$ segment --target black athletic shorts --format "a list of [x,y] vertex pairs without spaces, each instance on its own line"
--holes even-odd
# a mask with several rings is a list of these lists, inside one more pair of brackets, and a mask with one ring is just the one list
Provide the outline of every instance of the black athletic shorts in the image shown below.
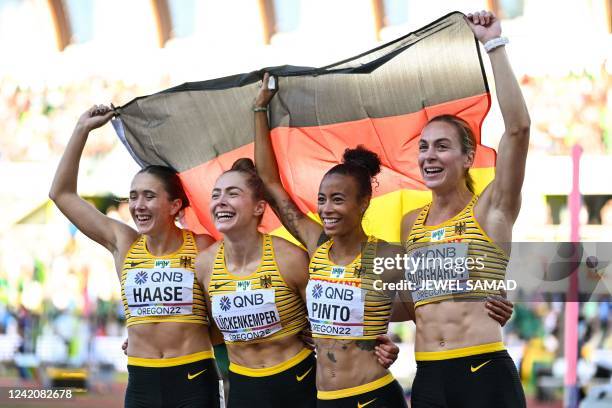
[[229,368],[229,385],[228,408],[316,408],[316,360],[313,352],[305,349],[288,361],[273,367],[262,369],[252,369],[231,364]]
[[[320,391],[318,394],[317,408],[406,408],[407,406],[403,390],[400,384],[389,374],[382,378],[373,382],[360,386],[343,390],[331,391]],[[333,397],[335,395],[339,396],[337,398]]]
[[151,367],[128,364],[129,378],[125,398],[125,408],[132,408],[224,408],[222,383],[219,378],[214,358],[206,358],[201,360],[178,365],[158,367]]
[[526,407],[525,397],[516,366],[506,350],[448,359],[429,361],[417,361],[417,372],[413,383],[411,400],[413,408],[517,408]]

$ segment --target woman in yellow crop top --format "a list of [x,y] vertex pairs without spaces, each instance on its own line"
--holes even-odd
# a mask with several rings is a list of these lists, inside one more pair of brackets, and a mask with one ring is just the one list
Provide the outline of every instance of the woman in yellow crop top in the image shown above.
[[199,251],[211,245],[212,237],[195,235],[176,226],[175,217],[189,203],[175,170],[161,166],[149,166],[138,172],[132,181],[129,196],[129,208],[137,230],[104,215],[77,194],[77,181],[80,158],[90,132],[108,122],[114,114],[107,106],[97,105],[82,114],[58,166],[49,195],[61,211],[83,233],[109,250],[114,257],[116,270],[119,277],[127,321],[129,345],[127,349],[129,379],[125,399],[125,407],[161,407],[162,401],[169,406],[196,407],[223,407],[222,392],[210,340],[208,314],[203,291],[195,277],[195,261]]
[[321,181],[318,196],[318,213],[324,225],[319,225],[299,210],[282,185],[270,140],[267,113],[265,109],[276,91],[268,89],[269,77],[265,74],[263,84],[255,101],[255,124],[256,128],[255,153],[258,172],[272,200],[271,204],[290,233],[306,247],[310,256],[308,285],[306,291],[308,313],[317,353],[317,371],[318,407],[366,406],[371,407],[405,407],[406,403],[401,386],[379,362],[380,354],[376,340],[386,332],[392,309],[392,294],[377,290],[373,286],[372,262],[378,251],[391,251],[378,256],[393,256],[393,248],[383,245],[374,237],[367,236],[362,227],[362,219],[372,196],[372,179],[380,170],[380,161],[376,154],[360,146],[345,151],[342,163],[329,170]]
[[208,294],[211,314],[226,343],[230,362],[229,373],[230,390],[228,397],[228,407],[251,407],[254,403],[262,407],[314,407],[315,387],[314,356],[301,339],[302,332],[308,325],[300,290],[306,275],[307,259],[302,250],[283,239],[260,233],[258,227],[265,209],[264,190],[261,180],[257,176],[251,159],[238,159],[232,167],[218,178],[211,193],[210,210],[217,230],[223,234],[223,239],[214,244],[197,258],[196,271]]
[[[230,388],[228,403],[230,408],[252,407],[253,396],[257,394],[257,406],[267,408],[302,407],[307,408],[316,407],[316,362],[314,353],[304,345],[301,334],[308,326],[304,295],[308,281],[308,256],[302,249],[283,239],[260,233],[258,229],[266,205],[263,181],[258,177],[252,159],[242,158],[218,178],[211,193],[210,212],[218,231],[223,234],[223,240],[214,244],[197,258],[196,271],[208,294],[211,314],[226,343],[230,360],[229,375]],[[385,342],[386,351],[380,363],[388,364],[397,357],[391,352],[395,346]]]
[[484,289],[475,282],[499,282],[504,280],[512,234],[512,228],[520,210],[522,186],[529,140],[530,118],[519,87],[505,52],[506,39],[501,37],[501,23],[491,12],[468,14],[467,20],[477,39],[486,47],[493,70],[498,100],[505,125],[505,132],[500,142],[494,179],[480,195],[476,195],[468,171],[475,158],[475,139],[470,126],[457,116],[445,115],[433,118],[420,134],[418,162],[425,185],[432,191],[432,203],[408,214],[402,220],[402,240],[409,253],[424,252],[424,248],[452,248],[475,265],[463,279],[473,282],[470,290],[444,294],[422,291],[413,296],[415,304],[417,374],[413,386],[412,402],[414,407],[448,406],[451,399],[461,401],[461,406],[478,407],[525,407],[525,400],[515,365],[504,348],[500,326],[489,318],[484,304],[488,296],[499,292]]

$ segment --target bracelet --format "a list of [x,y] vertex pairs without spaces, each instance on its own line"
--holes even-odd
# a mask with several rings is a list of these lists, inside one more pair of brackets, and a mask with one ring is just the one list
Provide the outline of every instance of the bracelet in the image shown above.
[[254,106],[252,110],[254,111],[252,112],[266,112],[268,111],[268,107],[266,106],[262,107]]
[[497,48],[501,46],[503,46],[509,43],[509,39],[505,37],[499,37],[491,39],[484,44],[484,47],[487,53],[488,53]]

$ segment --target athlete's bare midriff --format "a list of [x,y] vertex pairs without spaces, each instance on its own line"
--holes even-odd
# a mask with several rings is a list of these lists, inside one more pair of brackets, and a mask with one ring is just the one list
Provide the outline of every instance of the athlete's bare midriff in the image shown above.
[[489,316],[484,301],[469,301],[446,301],[427,304],[416,308],[416,334],[415,351],[422,352],[444,351],[502,341],[501,326]]
[[317,352],[317,389],[323,391],[330,391],[350,388],[369,383],[387,375],[388,371],[378,361],[374,351],[376,340],[352,340],[321,338],[314,338]]
[[290,335],[274,340],[266,341],[255,343],[236,343],[226,344],[230,361],[234,364],[249,368],[258,369],[271,367],[282,363],[290,359],[299,353],[305,346],[302,340],[296,335]]
[[201,324],[170,322],[164,322],[162,323],[152,323],[138,324],[128,327],[128,347],[127,352],[128,356],[133,357],[157,359],[178,357],[199,352],[210,350],[212,347],[210,339],[208,326]]

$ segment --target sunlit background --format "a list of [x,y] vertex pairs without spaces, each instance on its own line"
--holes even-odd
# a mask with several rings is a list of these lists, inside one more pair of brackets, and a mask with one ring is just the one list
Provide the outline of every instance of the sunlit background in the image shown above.
[[[126,336],[118,281],[110,254],[78,232],[46,198],[53,173],[79,114],[95,103],[125,104],[135,97],[150,94],[183,82],[203,80],[281,64],[321,66],[349,57],[416,29],[452,11],[494,10],[503,20],[504,35],[510,37],[508,52],[524,93],[532,119],[531,141],[521,214],[514,231],[514,241],[562,241],[571,238],[567,198],[571,188],[571,147],[578,143],[583,147],[580,186],[583,197],[580,234],[584,241],[612,241],[612,0],[78,0],[0,0],[0,387],[57,385],[53,369],[65,368],[66,378],[83,379],[89,390],[86,406],[120,406],[126,379],[126,359],[119,346]],[[560,406],[563,389],[563,304],[543,303],[516,304],[514,317],[505,329],[505,339],[521,373],[531,406]],[[136,167],[109,125],[90,136],[81,164],[79,192],[109,216],[131,223],[128,208],[117,199],[125,196]],[[599,384],[610,384],[612,361],[611,303],[606,302],[580,304],[578,375],[585,394]],[[413,355],[414,324],[408,323],[391,327],[403,350],[393,370],[408,392],[415,370]],[[495,102],[483,128],[484,144],[496,147],[504,127]],[[494,83],[485,57],[491,88]],[[6,402],[6,395],[0,395],[0,405]]]

